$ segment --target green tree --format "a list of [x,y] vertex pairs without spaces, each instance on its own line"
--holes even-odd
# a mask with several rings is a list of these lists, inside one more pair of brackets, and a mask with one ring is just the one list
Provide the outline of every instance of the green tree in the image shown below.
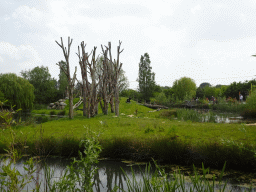
[[203,99],[205,96],[204,89],[199,86],[196,91],[196,97]]
[[8,100],[8,104],[14,106],[12,105],[16,105],[15,109],[16,108],[28,109],[32,109],[34,100],[35,98],[34,91],[34,87],[33,85],[29,83],[29,81],[23,78],[17,76],[17,75],[13,73],[9,73],[7,74],[0,74],[0,92],[2,92],[5,100]]
[[31,83],[35,88],[35,102],[39,104],[47,104],[56,100],[57,90],[56,88],[57,82],[55,79],[51,78],[51,73],[50,75],[48,67],[41,66],[41,67],[38,66],[33,69],[28,71],[21,71],[21,75]]
[[137,80],[139,83],[139,91],[142,97],[142,99],[147,100],[149,100],[153,95],[156,83],[155,82],[155,73],[151,72],[152,68],[150,65],[151,62],[148,53],[145,53],[144,56],[141,56],[139,66],[139,76]]
[[187,77],[183,77],[178,80],[177,80],[173,83],[173,87],[172,88],[174,92],[175,98],[181,100],[188,99],[192,99],[192,97],[195,97],[196,93],[196,84],[193,79]]

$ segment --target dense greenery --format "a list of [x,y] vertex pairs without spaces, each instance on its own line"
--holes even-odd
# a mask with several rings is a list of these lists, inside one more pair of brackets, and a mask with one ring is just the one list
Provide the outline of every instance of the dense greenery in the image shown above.
[[10,73],[6,74],[0,74],[0,91],[2,92],[1,97],[7,100],[7,106],[8,105],[12,106],[16,105],[15,109],[16,108],[22,108],[23,110],[28,109],[32,109],[34,100],[35,99],[34,92],[34,87],[33,85],[29,83],[29,81],[23,78],[19,77],[16,74]]
[[34,90],[35,96],[35,102],[41,104],[48,104],[57,100],[58,100],[57,96],[57,90],[56,88],[57,82],[55,79],[51,78],[51,73],[50,75],[48,67],[40,66],[42,67],[37,66],[31,70],[25,71],[21,71],[21,73],[22,77],[26,79],[35,87],[35,92]]
[[152,68],[150,65],[151,62],[148,53],[145,53],[144,56],[141,56],[139,66],[139,75],[137,80],[139,84],[139,88],[138,91],[140,92],[142,99],[147,101],[151,99],[149,98],[152,97],[155,89],[156,84],[155,83],[155,73],[151,72]]
[[193,79],[186,77],[184,77],[177,80],[173,83],[173,89],[175,98],[179,100],[189,100],[196,96],[196,85]]

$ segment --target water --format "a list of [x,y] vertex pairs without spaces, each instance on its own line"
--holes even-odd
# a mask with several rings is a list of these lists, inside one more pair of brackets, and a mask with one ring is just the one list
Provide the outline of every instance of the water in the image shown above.
[[[132,178],[131,165],[135,174],[136,181],[142,180],[143,173],[145,173],[145,168],[146,166],[144,162],[139,165],[134,164],[134,162],[124,161],[124,162],[112,160],[100,160],[98,164],[97,163],[98,171],[94,177],[95,184],[93,188],[93,192],[105,192],[112,191],[114,188],[116,186],[127,191],[127,186],[124,172],[120,169],[121,166],[130,179]],[[70,164],[71,160],[70,159],[54,158],[46,158],[46,164],[54,173],[51,181],[58,180],[61,175],[62,175],[64,170],[66,166]],[[46,191],[47,185],[46,179],[44,175],[45,171],[45,168],[42,163],[35,163],[36,171],[33,175],[35,180],[29,184],[27,184],[23,190],[28,191],[34,189],[37,183],[41,183],[40,187],[40,191]],[[247,188],[239,186],[235,184],[228,183],[226,190],[228,191],[232,190],[233,191],[245,191]],[[16,167],[20,172],[22,174],[26,173],[23,168],[24,158],[16,164]],[[185,188],[188,190],[192,185],[191,181],[189,181],[189,177],[185,177]],[[152,174],[155,170],[154,165],[150,174]],[[217,185],[214,189],[218,189]],[[1,161],[0,165],[4,164]],[[121,191],[120,189],[116,191]],[[255,189],[252,191],[256,191]]]

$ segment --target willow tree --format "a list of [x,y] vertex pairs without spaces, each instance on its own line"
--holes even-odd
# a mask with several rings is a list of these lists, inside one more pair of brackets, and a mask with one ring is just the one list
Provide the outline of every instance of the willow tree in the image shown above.
[[62,70],[66,75],[68,80],[68,86],[69,104],[69,118],[72,119],[73,119],[74,115],[73,110],[73,95],[75,83],[76,77],[76,73],[77,67],[75,67],[75,71],[73,77],[74,78],[71,78],[70,71],[69,61],[70,49],[72,42],[72,38],[70,42],[70,37],[68,37],[68,51],[66,47],[64,47],[62,37],[61,38],[61,44],[59,44],[56,40],[55,42],[62,48],[63,52],[66,62],[66,67],[63,66],[62,63],[57,63],[57,64]]
[[21,77],[19,77],[15,74],[13,73],[9,73],[7,74],[0,74],[0,92],[2,92],[5,100],[8,100],[8,104],[12,106],[17,106],[14,108],[30,109],[34,108],[33,107],[33,103],[35,98],[34,91],[34,87],[33,85],[29,83],[29,81]]

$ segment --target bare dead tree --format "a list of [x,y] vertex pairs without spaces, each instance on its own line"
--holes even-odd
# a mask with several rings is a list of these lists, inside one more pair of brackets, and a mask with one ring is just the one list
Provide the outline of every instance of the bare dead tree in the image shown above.
[[76,68],[75,66],[75,71],[73,75],[73,78],[71,78],[70,72],[69,61],[70,49],[72,42],[72,38],[70,42],[70,37],[68,37],[68,51],[66,47],[64,47],[62,37],[61,38],[61,44],[59,44],[56,40],[55,42],[62,48],[63,52],[66,62],[67,68],[65,68],[59,63],[56,64],[63,70],[63,71],[66,75],[68,80],[68,86],[69,104],[70,108],[69,109],[69,118],[72,119],[73,119],[74,115],[73,110],[73,96],[74,88],[76,77],[77,66]]
[[[83,107],[83,115],[88,117],[88,118],[92,117],[96,115],[98,111],[98,104],[99,100],[97,96],[97,88],[101,80],[101,77],[99,76],[97,81],[96,76],[96,48],[95,46],[90,55],[89,54],[85,52],[85,46],[84,42],[81,42],[81,46],[82,56],[80,54],[80,49],[78,46],[78,51],[79,63],[81,68],[81,72],[83,81],[83,98],[84,102]],[[90,63],[89,61],[89,57],[92,53],[92,58]],[[88,75],[89,73],[91,80],[91,84],[88,79]]]
[[[121,41],[119,41],[119,45],[117,48],[117,60],[112,61],[111,46],[111,42],[108,43],[108,48],[106,45],[104,50],[102,45],[101,48],[102,46],[103,58],[104,56],[103,62],[103,66],[102,95],[104,103],[103,109],[103,113],[107,115],[108,109],[108,105],[110,102],[111,108],[111,112],[115,111],[115,115],[119,116],[119,88],[118,83],[120,72],[122,65],[123,64],[119,62],[119,56],[122,51],[120,51],[121,43]],[[114,107],[114,97],[115,99],[115,110],[113,109]]]
[[119,90],[120,88],[118,84],[119,77],[122,66],[122,62],[121,64],[119,60],[120,55],[123,51],[124,50],[123,48],[120,52],[121,44],[123,42],[119,41],[119,46],[117,48],[117,60],[112,61],[111,50],[111,42],[107,43],[109,44],[109,52],[111,65],[113,66],[113,70],[112,70],[114,74],[113,73],[112,81],[112,85],[114,90],[115,104],[115,115],[118,116],[119,116],[119,102],[120,104],[119,97]]
[[105,46],[106,50],[105,51],[103,47],[101,44],[103,55],[103,60],[102,77],[102,95],[103,103],[103,108],[102,110],[105,115],[109,114],[108,113],[108,105],[110,101],[111,95],[112,97],[113,92],[111,92],[109,93],[108,87],[110,86],[108,85],[112,83],[111,75],[111,68],[110,64],[108,57],[108,47]]

